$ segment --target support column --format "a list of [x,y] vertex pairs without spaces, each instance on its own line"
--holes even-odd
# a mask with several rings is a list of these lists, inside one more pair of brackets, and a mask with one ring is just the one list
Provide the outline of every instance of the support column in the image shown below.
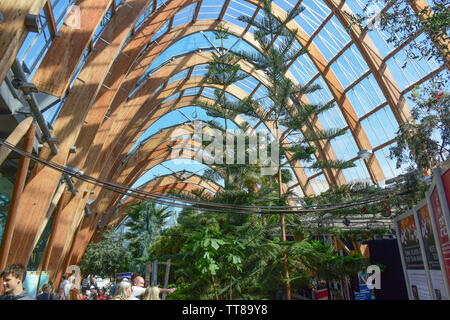
[[[30,161],[29,157],[21,156],[13,191],[12,198],[10,204],[6,223],[0,250],[0,270],[3,270],[6,266],[8,257],[11,253],[11,245],[15,227],[17,218],[17,211],[24,187]],[[24,140],[24,150],[30,153],[32,152],[33,144],[35,135],[36,125],[32,124],[28,130]]]

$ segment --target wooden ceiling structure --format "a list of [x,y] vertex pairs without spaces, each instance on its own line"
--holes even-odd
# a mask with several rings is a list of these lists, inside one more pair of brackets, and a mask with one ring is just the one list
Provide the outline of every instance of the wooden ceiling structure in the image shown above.
[[[168,159],[172,148],[183,142],[172,138],[175,130],[192,130],[192,126],[183,124],[160,131],[135,150],[131,150],[141,137],[157,120],[174,110],[193,105],[194,96],[184,96],[184,92],[191,88],[201,88],[198,96],[208,101],[201,93],[208,86],[204,78],[192,76],[194,67],[208,62],[211,58],[211,52],[190,53],[171,61],[154,73],[132,94],[138,82],[157,58],[175,43],[188,36],[204,31],[213,31],[222,22],[232,34],[258,49],[248,26],[243,28],[225,20],[224,15],[231,0],[225,1],[218,20],[198,20],[202,0],[168,0],[161,6],[157,0],[94,1],[80,0],[75,3],[80,13],[79,27],[75,28],[68,23],[57,30],[54,21],[50,24],[54,35],[58,31],[60,36],[54,38],[32,80],[39,90],[58,97],[66,96],[51,133],[57,138],[59,151],[55,156],[45,144],[38,157],[63,165],[79,168],[87,175],[131,187],[145,172]],[[27,263],[51,215],[54,219],[51,235],[47,243],[40,267],[51,272],[52,279],[58,282],[68,265],[79,263],[88,243],[106,227],[115,227],[121,220],[123,210],[130,200],[120,203],[122,196],[80,180],[75,180],[76,195],[61,184],[61,173],[36,163],[22,190],[17,191],[20,196],[13,217],[7,223],[9,246],[2,243],[0,268],[12,263]],[[290,30],[298,30],[297,42],[308,50],[308,56],[319,73],[310,82],[322,77],[343,116],[359,150],[374,150],[372,157],[363,160],[372,182],[384,181],[385,177],[375,151],[395,142],[389,141],[380,146],[372,146],[345,89],[330,66],[352,43],[356,45],[386,99],[385,103],[372,110],[371,114],[388,105],[400,125],[410,115],[410,109],[398,84],[367,30],[352,24],[345,12],[352,12],[344,0],[322,0],[332,12],[310,37],[295,20],[286,25]],[[45,9],[48,16],[52,16],[51,1],[18,0],[5,0],[0,3],[0,11],[4,18],[0,25],[0,83],[4,80],[26,36],[25,16]],[[313,40],[331,18],[336,17],[343,26],[347,27],[352,40],[331,62],[326,59]],[[176,174],[157,178],[142,187],[146,192],[165,193],[171,190],[206,190],[217,193],[221,186],[209,184],[195,175],[183,182]],[[341,171],[327,169],[309,178],[298,163],[291,162],[291,166],[303,194],[314,194],[310,181],[322,173],[329,184],[343,184],[347,182]],[[192,3],[197,5],[191,22],[171,28],[174,16]],[[315,144],[317,159],[338,159],[329,140]],[[259,83],[253,92],[266,83],[264,75],[249,64],[240,61],[242,70],[255,78]],[[100,38],[93,46],[93,37],[107,11],[112,7],[113,13]],[[71,86],[71,80],[87,48],[91,48],[88,58]],[[249,94],[236,86],[230,86],[229,93],[240,100]],[[275,1],[272,9],[274,17],[283,18],[287,14]],[[317,115],[302,132],[323,127]],[[168,83],[169,78],[184,70],[188,70],[188,78]],[[152,39],[168,20],[169,30],[156,39]],[[239,0],[257,7],[253,19],[258,14],[260,3],[256,0]],[[135,25],[150,8],[152,12],[136,31]],[[413,9],[417,11],[427,5],[425,0],[416,0]],[[166,101],[171,95],[181,93],[178,99]],[[88,202],[92,214],[86,216],[85,209]],[[272,123],[264,123],[272,133]],[[363,76],[350,86],[357,86]],[[308,97],[298,97],[307,104]],[[70,151],[76,145],[76,154]],[[243,119],[239,117],[233,121],[239,122]],[[297,81],[292,73],[289,78]],[[303,4],[298,0],[295,7]]]

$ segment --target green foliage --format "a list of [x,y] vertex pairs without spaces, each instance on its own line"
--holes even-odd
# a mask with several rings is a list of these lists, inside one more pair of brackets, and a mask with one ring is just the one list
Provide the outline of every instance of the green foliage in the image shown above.
[[[399,47],[418,34],[424,33],[429,36],[419,40],[415,40],[408,46],[405,49],[409,58],[416,59],[429,58],[438,58],[443,64],[449,58],[450,54],[448,45],[443,44],[448,40],[448,33],[450,22],[450,13],[447,0],[434,0],[428,1],[429,6],[416,13],[412,10],[411,5],[415,6],[418,0],[381,0],[391,9],[381,13],[377,23],[371,23],[370,19],[360,13],[355,16],[350,16],[355,24],[362,25],[363,21],[369,23],[370,29],[379,28],[389,36],[386,41],[395,47]],[[371,6],[375,3],[375,0],[369,0],[366,4],[364,11],[370,15]]]
[[131,210],[127,212],[128,216],[125,225],[128,228],[125,234],[125,238],[127,241],[129,251],[134,259],[131,261],[130,266],[133,270],[131,271],[141,272],[144,268],[145,263],[150,260],[148,249],[156,240],[162,229],[166,225],[166,221],[171,215],[171,213],[167,207],[160,206],[154,203],[146,202],[142,202],[131,206]]
[[[240,58],[254,65],[256,69],[264,72],[267,76],[267,95],[248,103],[239,111],[260,120],[272,122],[276,131],[280,130],[284,133],[275,137],[280,149],[280,156],[279,163],[284,165],[286,151],[294,152],[294,160],[301,160],[305,163],[312,163],[309,168],[319,168],[323,167],[341,169],[354,166],[351,162],[329,162],[325,161],[317,162],[313,161],[315,150],[313,143],[320,140],[329,140],[343,134],[342,130],[333,129],[327,130],[317,130],[313,133],[298,134],[305,128],[309,127],[309,121],[316,115],[332,107],[333,103],[323,104],[305,104],[299,99],[302,95],[320,90],[318,85],[301,86],[293,82],[287,75],[288,69],[292,61],[306,53],[305,48],[298,48],[294,45],[298,31],[286,29],[286,25],[305,9],[301,6],[288,12],[285,20],[278,20],[271,14],[272,0],[262,0],[262,6],[261,15],[254,19],[244,16],[239,17],[240,21],[247,23],[255,28],[254,38],[261,48],[261,52],[242,52],[236,53]],[[263,100],[270,103],[267,112],[263,115],[256,111],[255,105],[263,109]],[[289,139],[290,145],[282,142],[290,136],[296,136],[293,139]]]
[[395,158],[397,162],[397,168],[405,164],[415,165],[419,170],[424,171],[430,170],[436,166],[442,161],[446,160],[450,151],[450,93],[443,90],[444,82],[433,82],[427,86],[413,90],[412,99],[416,104],[412,109],[411,118],[406,122],[401,125],[397,133],[397,145],[391,148],[391,158]]
[[128,264],[132,256],[124,245],[126,241],[125,237],[116,233],[113,231],[108,231],[104,233],[101,241],[97,243],[90,243],[87,248],[80,263],[80,268],[83,275],[87,275],[91,274],[110,277],[114,277],[115,273],[120,272],[128,272]]

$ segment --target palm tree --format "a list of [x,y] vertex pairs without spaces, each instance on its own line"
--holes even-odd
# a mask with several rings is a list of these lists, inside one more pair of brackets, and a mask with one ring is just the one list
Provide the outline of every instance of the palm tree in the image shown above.
[[168,207],[158,205],[154,203],[146,202],[140,202],[142,203],[135,204],[131,206],[131,210],[127,214],[128,216],[125,225],[129,229],[125,232],[125,236],[129,243],[129,248],[133,257],[137,257],[136,262],[146,262],[149,257],[148,249],[155,241],[158,236],[166,225],[166,221],[172,215]]

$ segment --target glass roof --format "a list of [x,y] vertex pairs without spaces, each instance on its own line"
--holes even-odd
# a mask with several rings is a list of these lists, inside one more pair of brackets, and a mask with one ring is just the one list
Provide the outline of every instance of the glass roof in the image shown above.
[[[307,42],[308,48],[315,47],[326,64],[327,75],[318,69],[317,58],[310,53],[303,55],[291,64],[289,71],[300,85],[317,84],[321,86],[322,90],[306,95],[312,103],[326,103],[334,100],[335,107],[317,115],[322,128],[347,128],[346,134],[329,141],[338,159],[353,160],[357,167],[343,170],[347,182],[358,181],[367,181],[371,179],[367,165],[357,155],[359,148],[355,136],[344,117],[342,101],[336,101],[335,90],[330,86],[331,80],[324,78],[331,73],[335,76],[342,91],[356,114],[358,124],[365,133],[387,180],[401,173],[403,169],[396,169],[394,161],[389,158],[389,149],[395,141],[395,134],[399,127],[394,111],[396,106],[390,105],[379,78],[366,59],[359,43],[355,43],[334,9],[329,7],[330,0],[274,0],[275,4],[284,11],[303,5],[304,11],[294,19],[300,30],[308,37]],[[414,85],[422,83],[430,73],[444,69],[435,59],[411,59],[406,50],[411,44],[396,49],[386,40],[392,36],[376,28],[367,32],[376,52],[387,66],[393,83],[408,102],[411,91]],[[202,0],[180,7],[177,13],[169,20],[152,36],[150,45],[175,28],[182,28],[191,22],[208,19],[220,19],[235,25],[252,34],[254,29],[236,19],[240,16],[254,17],[261,14],[254,1],[232,0]],[[141,78],[136,88],[130,94],[131,98],[145,81],[151,81],[152,74],[171,59],[199,48],[213,52],[221,43],[215,40],[212,32],[204,29],[203,33],[195,33],[187,36],[173,44],[153,61]],[[40,14],[44,25],[42,35],[29,34],[17,56],[35,71],[51,41],[48,36],[45,11]],[[235,84],[246,93],[262,100],[262,105],[267,108],[271,103],[264,98],[266,89],[252,76]],[[384,1],[377,0],[372,2],[368,11],[363,10],[367,5],[367,1],[359,0],[344,1],[353,13],[373,17],[383,9]],[[207,65],[199,65],[168,76],[166,85],[191,77],[204,77]],[[51,4],[54,10],[55,19],[59,28],[73,1],[53,0]],[[246,50],[255,50],[251,43],[247,43],[239,34],[224,41],[224,47],[235,51]],[[142,27],[147,18],[158,13],[154,11],[170,0],[149,1],[148,7],[135,25],[135,31]],[[169,97],[166,101],[188,95],[212,97],[212,89],[196,87],[179,92]],[[309,170],[305,170],[316,192],[322,190],[327,183],[323,174]],[[97,41],[109,20],[111,14],[109,10],[96,33],[93,41]],[[164,122],[157,121],[143,134],[142,138],[162,128]],[[60,106],[56,106],[46,114],[48,120],[56,117]],[[90,52],[89,47],[77,68],[77,73],[81,70]],[[425,35],[418,35],[412,42],[424,40]],[[187,120],[180,115],[178,119],[180,123]],[[123,4],[123,0],[115,0],[117,5]],[[255,125],[254,121],[246,118],[250,124]],[[296,42],[295,46],[302,47],[300,43]],[[176,117],[172,116],[172,125]]]

